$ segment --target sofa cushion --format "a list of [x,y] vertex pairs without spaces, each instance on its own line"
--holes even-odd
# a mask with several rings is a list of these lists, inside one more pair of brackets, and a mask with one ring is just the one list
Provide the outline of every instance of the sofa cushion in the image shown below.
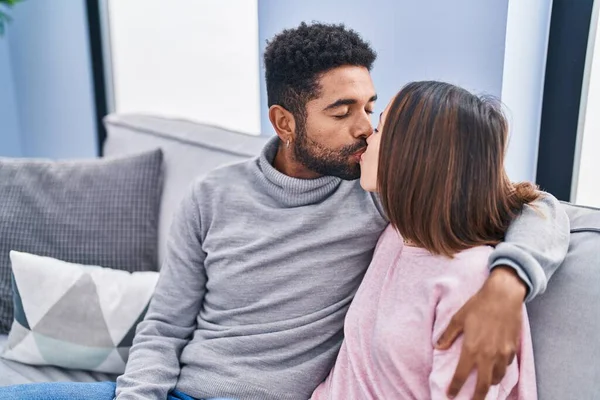
[[[51,366],[34,366],[21,363],[0,358],[0,387],[13,385],[46,382],[86,382],[115,381],[118,375],[78,370],[72,370]],[[0,335],[0,352],[4,348],[9,338],[5,335]]]
[[161,205],[159,229],[159,254],[161,260],[165,250],[167,237],[173,214],[191,183],[197,178],[222,165],[246,160],[259,154],[269,137],[265,136],[256,136],[232,131],[209,125],[183,120],[131,114],[113,114],[106,117],[104,121],[108,135],[104,147],[104,155],[111,156],[129,154],[148,149],[161,148],[164,155],[164,185]]
[[12,251],[10,255],[12,263],[14,300],[14,320],[6,348],[2,354],[3,358],[34,365],[52,365],[68,368],[118,374],[123,373],[137,325],[144,317],[158,279],[158,272],[149,271],[132,273],[106,268],[68,263],[60,260]]
[[550,280],[546,292],[530,302],[528,308],[533,338],[539,398],[546,400],[575,398],[580,399],[596,399],[600,391],[600,342],[597,337],[600,330],[600,210],[563,204],[570,218],[571,234],[570,245],[566,259]]
[[0,333],[8,333],[13,320],[13,311],[9,251],[16,250],[82,264],[97,265],[130,271],[157,270],[157,223],[161,186],[161,170],[162,154],[159,149],[125,158],[79,161],[53,161],[14,159],[0,159]]

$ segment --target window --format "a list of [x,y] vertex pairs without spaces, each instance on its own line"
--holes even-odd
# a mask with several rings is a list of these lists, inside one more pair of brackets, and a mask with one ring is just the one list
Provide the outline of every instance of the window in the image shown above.
[[257,0],[200,1],[194,0],[180,0],[176,2],[167,2],[159,0],[106,0],[104,4],[105,22],[108,27],[108,49],[104,48],[107,70],[109,111],[123,113],[146,113],[193,120],[247,133],[260,134],[260,108]]
[[600,6],[600,2],[596,1],[591,26],[588,46],[586,67],[584,75],[578,134],[574,170],[572,194],[572,201],[577,203],[591,206],[600,207],[600,81],[600,41],[598,25],[598,13]]

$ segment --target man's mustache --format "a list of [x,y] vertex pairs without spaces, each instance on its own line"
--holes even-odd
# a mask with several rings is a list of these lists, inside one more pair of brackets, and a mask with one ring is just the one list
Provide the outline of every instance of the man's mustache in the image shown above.
[[367,142],[363,139],[352,145],[346,146],[340,151],[342,155],[346,156],[350,156],[353,155],[361,150],[362,150],[367,146]]

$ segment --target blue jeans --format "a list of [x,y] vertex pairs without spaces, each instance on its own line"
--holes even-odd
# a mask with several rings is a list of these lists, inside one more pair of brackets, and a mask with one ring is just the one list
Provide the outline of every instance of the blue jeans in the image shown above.
[[[12,386],[0,387],[0,399],[5,400],[113,400],[115,395],[116,383],[112,382],[84,383],[61,382],[59,383],[49,383],[29,384]],[[197,400],[192,397],[177,391],[170,393],[167,400]],[[226,399],[210,399],[213,400],[228,400]]]

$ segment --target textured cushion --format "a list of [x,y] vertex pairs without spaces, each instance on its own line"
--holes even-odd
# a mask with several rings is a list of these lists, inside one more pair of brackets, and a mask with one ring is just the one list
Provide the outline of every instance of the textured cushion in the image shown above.
[[[116,381],[117,375],[96,372],[66,369],[52,366],[34,366],[0,358],[0,387],[5,386],[30,383],[45,382],[86,382],[109,381]],[[0,353],[5,346],[8,338],[7,335],[0,335]]]
[[118,374],[123,373],[137,324],[143,319],[158,279],[158,272],[137,272],[133,273],[106,268],[73,264],[51,258],[41,257],[25,253],[11,252],[13,274],[14,308],[15,319],[2,358],[34,365],[51,365],[67,368]]
[[0,333],[7,333],[12,323],[12,297],[9,252],[14,250],[52,257],[71,262],[135,271],[157,269],[157,235],[161,188],[161,172],[162,154],[159,149],[127,158],[56,162],[36,160],[0,159]]
[[163,255],[173,214],[187,189],[193,180],[224,164],[242,161],[258,155],[269,137],[265,136],[254,136],[236,132],[209,125],[196,123],[189,121],[151,116],[127,114],[114,114],[104,118],[108,136],[104,146],[104,154],[108,156],[128,154],[146,149],[161,148],[164,155],[164,187],[161,205],[159,229],[159,255]]
[[531,324],[538,382],[538,394],[540,399],[548,400],[577,399],[589,399],[598,398],[600,390],[600,341],[597,336],[600,331],[600,210],[591,209],[565,204],[571,226],[571,238],[567,257],[550,281],[546,292],[527,305]]

